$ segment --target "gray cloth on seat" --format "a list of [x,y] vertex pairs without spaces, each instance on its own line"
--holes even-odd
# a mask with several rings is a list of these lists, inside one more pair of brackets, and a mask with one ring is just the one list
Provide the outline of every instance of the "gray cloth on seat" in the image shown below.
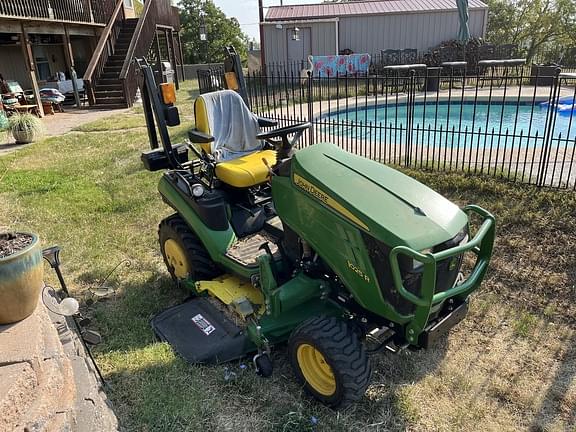
[[264,144],[255,138],[260,131],[257,116],[250,111],[239,94],[231,90],[222,90],[201,95],[204,101],[211,134],[214,138],[212,145],[212,154],[218,162],[234,159],[261,149]]

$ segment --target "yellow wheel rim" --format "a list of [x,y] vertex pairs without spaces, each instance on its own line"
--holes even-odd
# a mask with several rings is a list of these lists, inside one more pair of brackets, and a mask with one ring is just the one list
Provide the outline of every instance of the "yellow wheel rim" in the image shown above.
[[304,377],[311,387],[320,394],[326,396],[330,396],[334,394],[336,390],[336,381],[332,369],[320,352],[312,346],[308,344],[301,344],[297,350],[297,360]]
[[176,240],[172,239],[167,239],[164,244],[164,250],[166,258],[169,264],[173,269],[174,275],[178,278],[183,279],[187,277],[190,271],[190,269],[187,258],[184,250],[181,246]]

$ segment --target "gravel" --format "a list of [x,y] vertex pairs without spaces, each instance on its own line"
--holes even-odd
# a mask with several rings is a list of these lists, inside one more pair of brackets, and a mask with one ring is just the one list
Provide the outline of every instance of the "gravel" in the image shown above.
[[31,235],[23,233],[0,233],[0,258],[4,258],[16,253],[30,245],[34,239]]

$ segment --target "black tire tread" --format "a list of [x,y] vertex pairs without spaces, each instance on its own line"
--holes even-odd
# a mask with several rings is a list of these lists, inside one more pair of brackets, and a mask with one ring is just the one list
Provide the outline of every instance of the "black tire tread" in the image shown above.
[[173,238],[182,245],[186,253],[191,269],[190,276],[195,280],[208,280],[219,276],[222,272],[211,258],[206,249],[200,240],[193,232],[179,214],[173,214],[160,222],[158,231],[160,246],[165,264],[173,280],[179,279],[175,276],[166,258],[163,248],[163,244],[167,238]]
[[[315,317],[306,321],[294,330],[288,342],[289,350],[292,351],[296,349],[297,340],[306,339],[314,342],[317,348],[324,354],[326,359],[331,365],[335,374],[340,377],[340,382],[342,389],[338,399],[331,401],[321,400],[334,408],[343,408],[362,398],[370,381],[371,371],[370,362],[364,346],[352,328],[343,320],[332,317]],[[292,352],[290,356],[294,369],[299,367],[294,361],[295,357]],[[303,377],[297,372],[296,374],[301,382]]]

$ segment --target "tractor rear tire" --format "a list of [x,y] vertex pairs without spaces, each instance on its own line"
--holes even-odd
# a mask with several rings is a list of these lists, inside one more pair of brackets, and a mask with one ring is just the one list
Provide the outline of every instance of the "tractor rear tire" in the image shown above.
[[177,213],[165,219],[159,224],[159,240],[161,252],[168,270],[173,280],[178,282],[189,277],[196,281],[205,280],[210,280],[222,274],[222,272],[211,258],[205,247],[200,240],[193,232],[182,218]]
[[369,384],[371,372],[370,361],[363,345],[358,336],[346,322],[338,318],[316,317],[306,321],[294,330],[288,341],[288,352],[290,361],[298,381],[303,384],[306,391],[321,402],[333,408],[343,408],[362,398]]

